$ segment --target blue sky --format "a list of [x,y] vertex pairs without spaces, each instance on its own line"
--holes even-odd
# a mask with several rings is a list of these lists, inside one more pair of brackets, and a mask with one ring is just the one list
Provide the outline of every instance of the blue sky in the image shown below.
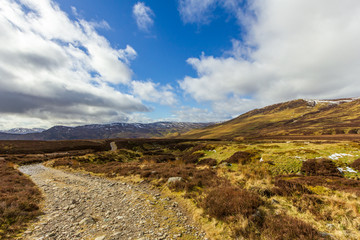
[[50,127],[54,125],[76,125],[96,123],[123,122],[187,121],[203,122],[227,120],[252,109],[283,101],[299,98],[325,98],[356,97],[360,95],[359,79],[360,49],[360,1],[349,0],[344,3],[334,0],[290,0],[161,0],[153,1],[107,0],[4,0],[0,7],[0,30],[3,34],[0,38],[0,130],[15,127]]
[[[184,97],[179,89],[177,81],[182,80],[185,75],[195,76],[196,72],[186,61],[190,56],[199,57],[203,52],[209,55],[221,56],[232,47],[231,40],[239,38],[241,32],[234,16],[230,16],[220,8],[216,12],[211,18],[211,24],[193,23],[184,23],[179,13],[179,5],[177,1],[140,1],[152,10],[154,24],[149,27],[148,31],[144,31],[138,27],[132,10],[137,1],[124,0],[122,1],[107,1],[105,5],[102,1],[88,1],[84,0],[80,1],[58,0],[59,6],[70,16],[74,18],[73,7],[77,9],[79,15],[83,18],[88,20],[97,22],[106,21],[111,29],[101,29],[97,31],[107,38],[114,47],[121,48],[125,48],[128,43],[135,49],[138,54],[136,58],[131,62],[131,68],[134,72],[133,79],[145,81],[149,80],[163,85],[170,84],[178,94],[178,100],[181,105],[185,105],[193,107],[206,108],[208,104],[204,103],[199,104],[190,97]],[[154,110],[146,114],[153,119],[164,119],[169,118],[173,108],[171,107],[148,102],[147,105],[151,106]]]

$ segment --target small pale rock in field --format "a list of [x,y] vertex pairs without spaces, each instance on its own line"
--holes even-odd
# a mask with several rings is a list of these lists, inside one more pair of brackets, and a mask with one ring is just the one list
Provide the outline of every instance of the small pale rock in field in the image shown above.
[[167,182],[169,184],[171,184],[182,181],[182,177],[170,177]]
[[328,233],[324,232],[321,232],[319,233],[321,237],[328,238],[332,238],[332,235]]
[[326,224],[326,227],[329,229],[334,229],[336,227],[332,224]]
[[231,166],[231,163],[225,162],[221,162],[223,163],[219,164],[219,167],[226,167]]
[[81,225],[84,224],[94,224],[95,222],[95,220],[91,217],[87,217],[89,218],[83,218],[85,219],[81,220],[79,224]]
[[96,240],[104,240],[106,236],[104,235],[96,238],[94,239]]
[[120,238],[122,234],[121,232],[117,232],[113,234],[112,233],[111,238]]
[[173,238],[178,238],[182,237],[182,234],[181,233],[173,235]]

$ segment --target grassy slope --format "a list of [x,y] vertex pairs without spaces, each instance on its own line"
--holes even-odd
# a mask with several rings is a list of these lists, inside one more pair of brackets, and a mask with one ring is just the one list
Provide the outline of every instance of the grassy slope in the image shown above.
[[191,131],[181,136],[183,138],[201,138],[199,139],[210,138],[233,139],[244,137],[276,136],[291,135],[314,135],[337,134],[356,134],[360,127],[360,100],[355,100],[351,102],[346,102],[338,104],[332,104],[325,102],[320,102],[314,106],[310,103],[304,100],[295,100],[287,102],[273,105],[260,109],[256,109],[229,121],[202,129]]

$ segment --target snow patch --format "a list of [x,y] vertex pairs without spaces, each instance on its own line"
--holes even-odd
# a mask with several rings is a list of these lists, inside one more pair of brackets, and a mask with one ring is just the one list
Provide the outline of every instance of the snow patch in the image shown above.
[[328,157],[333,160],[339,160],[337,159],[342,158],[348,156],[352,157],[354,155],[343,153],[335,153],[329,156]]
[[325,100],[309,99],[304,99],[309,105],[314,106],[315,106],[320,103],[327,103],[331,105],[338,105],[338,104],[350,102],[360,99],[358,96],[357,98],[341,99],[329,100]]
[[356,173],[358,172],[353,169],[349,167],[344,168],[346,169],[338,167],[337,169],[342,173],[347,172],[352,173]]

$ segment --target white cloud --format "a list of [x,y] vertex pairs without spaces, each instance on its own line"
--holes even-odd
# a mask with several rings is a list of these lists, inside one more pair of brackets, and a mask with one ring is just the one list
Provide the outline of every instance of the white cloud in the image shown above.
[[138,28],[143,31],[148,32],[151,27],[152,27],[154,23],[153,16],[154,18],[154,14],[152,10],[142,2],[137,2],[133,7],[133,15],[136,21]]
[[233,49],[221,57],[203,55],[198,58],[190,58],[186,61],[198,72],[196,77],[185,77],[180,83],[181,88],[198,101],[208,101],[213,104],[214,110],[223,109],[219,104],[227,102],[229,106],[236,108],[239,113],[249,110],[255,106],[261,107],[267,104],[298,98],[330,98],[360,96],[360,90],[360,57],[358,53],[360,49],[360,29],[357,25],[360,21],[360,2],[356,0],[343,1],[331,0],[320,0],[316,1],[304,0],[287,1],[269,0],[254,0],[250,2],[248,11],[256,13],[256,18],[251,22],[249,17],[238,16],[239,20],[246,25],[247,33],[242,41],[233,40]]
[[217,8],[221,8],[243,22],[248,21],[248,17],[246,13],[248,7],[246,3],[242,0],[178,0],[178,10],[180,14],[181,18],[184,23],[209,24],[214,17],[213,11]]
[[[104,37],[98,34],[95,28],[108,26],[104,21],[98,24],[81,19],[72,22],[57,4],[49,0],[3,0],[0,6],[0,107],[1,119],[11,119],[15,122],[26,124],[27,119],[36,119],[41,124],[50,126],[55,123],[79,123],[118,121],[126,119],[128,115],[134,112],[148,111],[147,107],[142,104],[141,100],[129,94],[119,92],[113,88],[111,84],[131,84],[132,72],[127,63],[136,56],[136,52],[130,45],[123,49],[114,49]],[[0,126],[6,124],[5,120],[0,120]]]
[[209,23],[209,22],[211,18],[211,11],[215,8],[217,1],[218,0],[179,0],[179,5],[178,9],[180,13],[180,15],[184,23],[199,23],[204,24]]
[[172,90],[172,88],[170,85],[162,86],[162,87],[155,83],[151,81],[145,81],[147,82],[139,81],[133,81],[132,84],[133,94],[142,100],[146,100],[144,101],[159,103],[165,105],[172,105],[176,103],[177,102],[176,97]]
[[190,122],[217,122],[221,120],[226,120],[230,117],[227,115],[221,115],[205,108],[205,109],[202,108],[192,107],[183,106],[173,112],[173,114],[172,118],[166,120],[169,121]]

